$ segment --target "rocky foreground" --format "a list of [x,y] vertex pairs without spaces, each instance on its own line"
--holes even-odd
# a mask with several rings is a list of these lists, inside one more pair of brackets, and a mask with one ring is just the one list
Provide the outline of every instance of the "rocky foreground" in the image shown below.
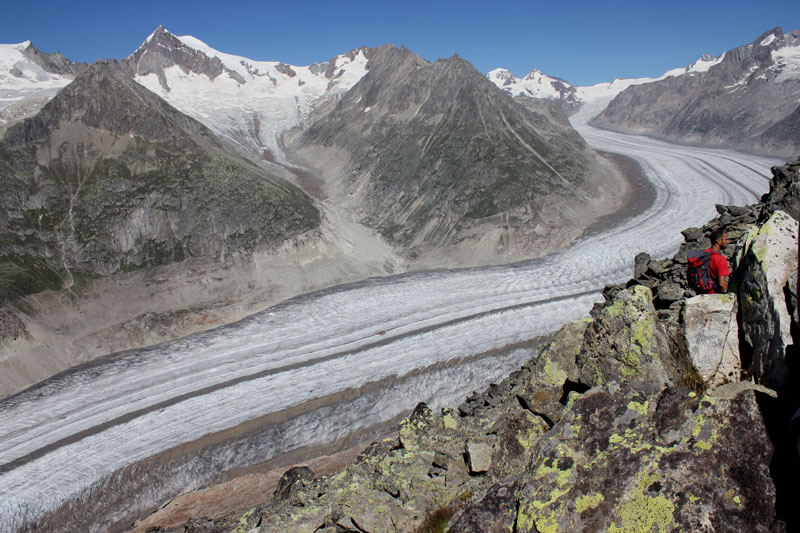
[[[439,531],[782,531],[797,527],[790,492],[799,472],[796,436],[789,423],[799,404],[794,336],[799,333],[795,310],[800,161],[774,169],[771,190],[758,205],[742,208],[719,206],[720,216],[704,227],[685,230],[686,241],[671,260],[652,261],[644,253],[637,257],[634,278],[625,285],[605,288],[605,302],[595,306],[589,318],[565,325],[542,350],[540,356],[483,393],[473,393],[461,406],[435,414],[422,403],[400,425],[398,437],[371,444],[347,467],[332,475],[318,477],[308,468],[298,467],[286,472],[274,494],[256,508],[231,513],[227,519],[194,519],[174,531],[290,531],[331,532]],[[707,247],[710,232],[719,228],[728,231],[732,244],[726,251],[734,273],[729,294],[696,296],[685,285],[686,251]]]

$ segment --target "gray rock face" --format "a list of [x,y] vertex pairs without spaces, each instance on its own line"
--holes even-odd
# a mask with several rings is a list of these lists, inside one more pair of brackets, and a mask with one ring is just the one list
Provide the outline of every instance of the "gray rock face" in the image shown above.
[[712,389],[725,383],[739,381],[741,374],[741,363],[738,344],[739,340],[737,318],[737,304],[734,296],[727,294],[715,294],[713,295],[700,295],[686,300],[683,312],[683,319],[687,346],[692,363],[708,386]]
[[132,75],[147,75],[153,73],[157,74],[160,84],[167,90],[171,90],[163,70],[176,64],[186,73],[204,74],[213,80],[218,76],[224,74],[239,82],[244,83],[239,74],[225,67],[219,58],[215,57],[211,58],[199,51],[191,48],[182,43],[179,39],[159,26],[152,35],[149,40],[129,57],[122,61],[121,66]]
[[[610,391],[597,387],[581,397],[553,430],[538,440],[520,494],[514,531],[673,531],[772,531],[777,525],[774,520],[775,490],[768,468],[772,447],[753,392],[742,393],[729,400],[702,398],[678,388],[668,388],[655,398],[642,396],[628,390]],[[742,442],[747,442],[747,452],[743,453]]]
[[800,78],[797,74],[797,59],[791,53],[783,54],[781,50],[797,50],[800,45],[800,29],[784,35],[779,27],[762,35],[752,43],[727,52],[721,62],[704,72],[694,72],[628,88],[617,96],[604,111],[592,121],[592,125],[617,131],[649,135],[674,141],[719,146],[731,146],[750,151],[792,158],[800,151],[800,139],[797,134],[800,129]]
[[114,64],[94,64],[33,116],[9,128],[0,141],[0,224],[3,271],[14,274],[2,280],[2,297],[70,284],[77,275],[94,276],[178,261],[191,256],[223,256],[276,244],[319,225],[319,214],[310,199],[295,187],[267,173],[224,147],[205,126],[182,114],[120,72]]
[[491,462],[493,449],[491,445],[486,442],[481,442],[467,441],[465,451],[470,473],[473,474],[486,473],[491,467]]
[[510,240],[530,243],[549,230],[584,223],[597,207],[594,200],[603,197],[601,173],[592,173],[594,155],[571,127],[552,125],[548,112],[535,112],[516,102],[457,55],[431,64],[406,49],[385,46],[372,52],[369,72],[332,108],[319,109],[307,129],[287,140],[287,148],[311,165],[327,152],[344,166],[335,172],[319,169],[329,195],[353,206],[361,221],[378,230],[387,240],[408,250],[410,256],[438,247],[455,246],[466,239],[477,239],[501,225],[509,232],[494,245],[501,248]]
[[791,317],[788,310],[784,289],[797,269],[797,240],[798,222],[782,211],[778,211],[756,232],[752,234],[745,249],[743,263],[745,273],[739,292],[743,319],[742,324],[744,337],[753,351],[752,371],[761,382],[771,388],[780,389],[788,383],[789,369],[785,360],[787,347],[793,343],[791,332]]
[[73,62],[68,59],[59,52],[52,54],[43,52],[37,49],[31,43],[23,52],[24,55],[43,68],[45,71],[58,74],[76,76],[83,72],[90,65],[80,62]]

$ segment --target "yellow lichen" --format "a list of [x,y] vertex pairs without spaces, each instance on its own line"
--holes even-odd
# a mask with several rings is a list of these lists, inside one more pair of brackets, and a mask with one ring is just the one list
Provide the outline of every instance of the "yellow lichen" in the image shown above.
[[632,401],[626,406],[630,410],[636,411],[638,414],[643,416],[647,414],[649,407],[649,402],[644,400],[644,403],[634,402],[636,401]]
[[575,508],[578,513],[581,513],[586,510],[597,507],[601,502],[605,500],[603,493],[595,493],[588,495],[583,495],[578,497],[575,502]]
[[545,364],[544,369],[544,373],[547,385],[560,386],[564,384],[568,377],[567,372],[562,369],[549,359]]
[[654,525],[659,532],[665,532],[669,530],[675,508],[673,502],[662,496],[652,497],[641,494],[623,504],[618,510],[622,523],[619,527],[616,523],[610,525],[608,529],[609,533],[629,533],[634,532],[639,533],[652,532]]
[[454,418],[451,414],[447,414],[442,417],[443,424],[445,429],[455,429],[458,427],[458,423],[455,417]]

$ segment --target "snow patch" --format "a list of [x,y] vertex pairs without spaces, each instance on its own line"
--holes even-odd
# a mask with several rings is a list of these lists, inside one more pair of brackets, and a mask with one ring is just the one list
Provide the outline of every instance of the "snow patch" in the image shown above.
[[0,44],[0,108],[29,99],[45,96],[51,98],[63,87],[71,82],[72,78],[48,72],[25,56],[23,52],[31,45],[30,40],[15,44]]
[[776,40],[777,38],[775,34],[770,34],[769,36],[764,39],[760,42],[760,46],[767,46]]
[[789,46],[771,51],[771,57],[774,64],[772,68],[780,73],[775,79],[775,83],[779,83],[790,80],[796,79],[800,79],[800,46]]

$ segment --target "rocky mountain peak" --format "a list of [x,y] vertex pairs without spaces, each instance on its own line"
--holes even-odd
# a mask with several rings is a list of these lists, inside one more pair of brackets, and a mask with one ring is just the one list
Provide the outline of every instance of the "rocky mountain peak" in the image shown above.
[[[319,215],[309,198],[287,183],[271,175],[226,148],[206,126],[183,114],[133,80],[117,61],[95,62],[33,116],[11,126],[0,141],[0,174],[4,179],[0,195],[0,229],[7,237],[0,247],[0,255],[15,265],[44,264],[63,279],[71,280],[73,271],[91,275],[108,275],[119,271],[170,263],[194,256],[214,256],[276,243],[317,226]],[[27,292],[26,282],[12,290]]]
[[525,228],[534,227],[546,197],[561,197],[547,205],[572,201],[583,194],[573,187],[579,183],[591,188],[584,180],[590,157],[578,135],[565,122],[557,126],[544,115],[519,104],[457,54],[431,63],[403,47],[385,46],[373,51],[368,72],[335,106],[317,111],[309,120],[310,126],[287,143],[287,148],[312,165],[318,151],[333,148],[345,155],[347,166],[339,175],[326,177],[329,197],[355,202],[363,223],[378,230],[388,241],[413,254],[424,254],[440,247],[467,246],[465,238],[486,231],[504,213],[523,213],[513,239],[528,240]]
[[75,76],[79,74],[88,67],[88,63],[73,63],[59,52],[53,54],[41,52],[28,40],[28,45],[22,52],[23,55],[44,69],[45,71],[66,76]]
[[[88,127],[101,129],[112,133],[117,136],[132,135],[149,139],[169,139],[175,135],[174,125],[178,124],[195,134],[204,134],[210,138],[211,134],[201,125],[182,114],[152,93],[133,81],[120,67],[118,62],[112,60],[97,62],[90,66],[70,84],[61,91],[35,116],[10,128],[4,138],[10,147],[46,138],[65,123],[76,120]],[[172,125],[165,120],[165,116],[173,120]]]
[[145,76],[152,73],[156,74],[162,87],[166,90],[170,90],[164,70],[173,66],[178,66],[185,74],[194,73],[204,75],[213,80],[224,73],[243,85],[245,81],[239,73],[229,68],[216,56],[211,57],[203,51],[189,45],[160,25],[142,44],[136,51],[122,62],[133,76]]
[[800,143],[796,134],[800,112],[800,30],[786,34],[778,27],[761,34],[753,42],[726,52],[722,58],[690,67],[686,72],[648,83],[630,87],[621,93],[591,123],[596,126],[629,133],[645,134],[674,141],[739,148],[765,154],[791,157],[800,150]]

